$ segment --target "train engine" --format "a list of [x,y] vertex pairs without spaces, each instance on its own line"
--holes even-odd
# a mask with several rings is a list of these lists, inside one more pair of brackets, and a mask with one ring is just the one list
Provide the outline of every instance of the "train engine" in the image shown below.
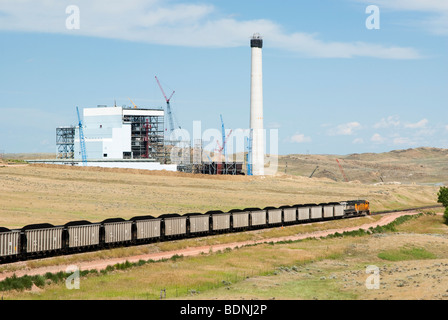
[[348,200],[350,201],[345,201],[340,203],[344,206],[344,211],[346,216],[370,215],[371,213],[370,208],[369,201],[365,200]]

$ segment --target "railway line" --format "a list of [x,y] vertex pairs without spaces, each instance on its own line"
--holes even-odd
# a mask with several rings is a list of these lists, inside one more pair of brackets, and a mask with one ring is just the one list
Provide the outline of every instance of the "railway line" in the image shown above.
[[440,205],[432,205],[434,206],[415,207],[407,209],[400,209],[384,211],[376,211],[371,212],[371,215],[378,215],[390,213],[401,212],[407,212],[412,211],[425,210],[441,208],[444,206]]
[[19,230],[11,230],[4,228],[0,228],[0,262],[4,263],[62,255],[67,255],[80,252],[94,251],[116,247],[137,245],[155,242],[212,235],[223,233],[238,232],[323,221],[356,217],[371,214],[377,215],[402,211],[411,211],[437,208],[440,206],[430,206],[400,210],[395,210],[376,212],[371,213],[368,201],[364,200],[349,201],[315,204],[300,204],[289,206],[258,208],[235,209],[228,212],[216,211],[211,211],[204,213],[191,213],[183,215],[173,214],[168,214],[157,217],[148,216],[134,217],[129,220],[119,219],[107,219],[99,223],[93,223],[86,221],[74,221],[62,226],[55,226],[48,224],[40,224],[27,226]]
[[[411,214],[417,214],[419,210],[406,209],[402,211],[391,210],[387,215],[384,211],[380,220],[352,227],[335,228],[316,231],[309,233],[302,233],[294,235],[273,238],[252,240],[236,242],[231,242],[202,246],[198,246],[168,251],[141,254],[122,257],[106,258],[98,258],[87,261],[82,261],[76,262],[76,266],[81,270],[90,270],[95,269],[100,271],[110,266],[126,262],[135,263],[141,260],[147,261],[148,260],[158,261],[181,255],[185,257],[191,256],[195,256],[206,253],[221,251],[228,249],[233,249],[249,245],[259,244],[267,242],[274,242],[295,241],[310,238],[318,238],[327,236],[331,234],[347,232],[361,229],[366,230],[373,227],[387,225],[401,216]],[[38,267],[29,269],[23,260],[11,265],[15,271],[7,271],[0,273],[0,281],[5,279],[14,275],[18,277],[29,275],[29,276],[49,273],[66,272],[68,265],[58,264],[52,266]],[[422,211],[429,207],[421,207]]]

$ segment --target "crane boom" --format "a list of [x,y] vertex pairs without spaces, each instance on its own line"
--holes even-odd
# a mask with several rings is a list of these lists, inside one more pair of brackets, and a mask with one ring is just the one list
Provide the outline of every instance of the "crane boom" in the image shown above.
[[221,122],[222,126],[222,149],[224,157],[224,161],[226,161],[226,145],[225,128],[222,115],[220,115]]
[[317,170],[319,167],[320,166],[316,166],[316,167],[312,173],[311,174],[309,178],[312,178],[314,174]]
[[87,159],[85,142],[82,123],[80,116],[78,107],[76,107],[79,124],[79,128],[80,144],[81,149],[83,166],[87,166]]
[[337,162],[341,172],[346,182],[348,182],[348,180],[342,167],[339,161],[338,160],[337,158],[336,160]]
[[170,104],[170,101],[173,96],[175,92],[174,90],[168,99],[157,77],[156,75],[155,78],[162,93],[166,101],[167,106],[167,110],[170,127],[170,133],[174,131],[174,124],[173,117]]
[[134,108],[138,108],[137,107],[133,101],[131,101],[133,100],[129,98],[129,99],[134,106]]

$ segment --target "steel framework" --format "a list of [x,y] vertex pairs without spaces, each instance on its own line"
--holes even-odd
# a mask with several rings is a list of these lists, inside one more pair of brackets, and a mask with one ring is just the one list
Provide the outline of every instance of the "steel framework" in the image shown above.
[[125,115],[123,121],[131,123],[131,143],[132,159],[154,159],[159,160],[164,157],[164,116],[135,116]]
[[57,156],[58,159],[74,159],[74,146],[75,130],[75,126],[65,126],[56,128],[56,134]]

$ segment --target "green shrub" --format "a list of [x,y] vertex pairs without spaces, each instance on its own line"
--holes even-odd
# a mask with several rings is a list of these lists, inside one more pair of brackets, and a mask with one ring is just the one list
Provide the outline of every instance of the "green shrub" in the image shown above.
[[447,224],[448,226],[448,188],[446,187],[441,187],[438,193],[438,203],[440,203],[445,207],[444,218],[445,224]]
[[448,188],[446,187],[442,187],[439,189],[438,196],[438,203],[441,203],[444,207],[448,207]]
[[444,215],[443,215],[445,223],[446,224],[448,225],[448,208],[447,206],[444,212]]

